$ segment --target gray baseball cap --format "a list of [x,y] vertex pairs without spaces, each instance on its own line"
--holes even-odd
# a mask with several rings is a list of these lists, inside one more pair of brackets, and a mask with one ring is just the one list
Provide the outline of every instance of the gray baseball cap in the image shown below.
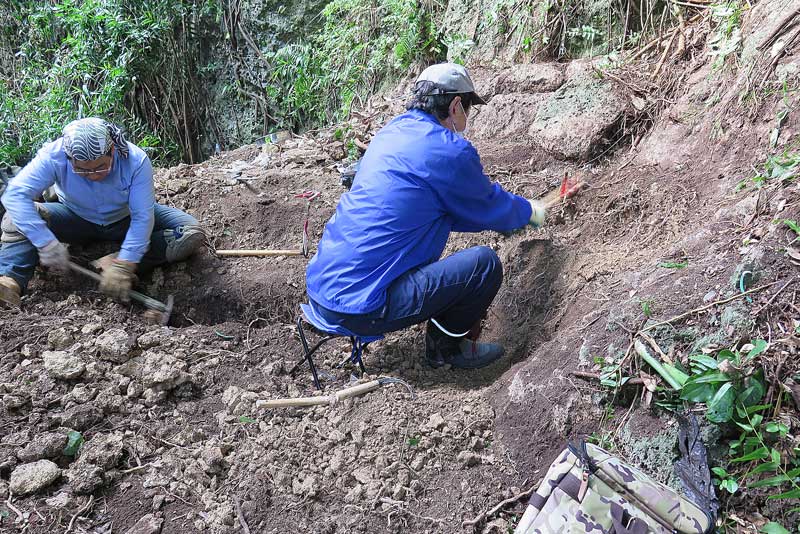
[[474,85],[467,71],[463,66],[456,63],[439,63],[426,68],[417,79],[417,83],[424,81],[428,81],[434,83],[439,91],[435,94],[471,93],[472,97],[471,104],[486,104],[485,100],[475,93]]

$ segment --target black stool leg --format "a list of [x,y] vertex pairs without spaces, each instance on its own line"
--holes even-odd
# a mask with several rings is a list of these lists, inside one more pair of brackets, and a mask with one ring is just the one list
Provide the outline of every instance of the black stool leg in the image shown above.
[[[302,318],[298,318],[297,323],[299,335],[303,346],[305,358],[309,365],[312,374],[314,385],[318,390],[322,390],[319,380],[317,370],[312,358],[313,351],[310,350],[307,342],[302,324]],[[321,341],[314,349],[315,350],[326,340]]]
[[360,343],[355,337],[351,336],[350,339],[352,348],[351,353],[351,361],[356,360],[360,368],[361,373],[365,375],[366,371],[363,361],[363,350],[366,346],[366,344],[360,346]]

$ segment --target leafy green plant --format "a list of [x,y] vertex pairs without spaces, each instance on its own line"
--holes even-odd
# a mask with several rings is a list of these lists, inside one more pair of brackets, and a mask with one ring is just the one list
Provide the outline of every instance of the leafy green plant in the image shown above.
[[760,171],[751,178],[752,183],[757,187],[763,187],[770,183],[781,183],[795,179],[800,171],[800,153],[787,150],[780,154],[768,156]]
[[[158,79],[162,87],[168,85],[163,73],[184,74],[174,66],[181,54],[163,54],[163,44],[171,42],[176,27],[187,15],[213,16],[209,1],[186,5],[178,0],[133,0],[129,2],[118,0],[55,0],[48,2],[26,0],[7,3],[0,9],[17,21],[18,26],[4,29],[7,44],[20,50],[13,60],[14,75],[0,81],[0,163],[15,164],[24,162],[44,143],[57,137],[65,124],[75,118],[97,115],[119,123],[128,130],[130,140],[136,142],[141,138],[145,147],[159,147],[150,154],[155,161],[176,161],[184,155],[178,141],[185,126],[153,112],[153,99],[140,94],[148,84]],[[168,106],[174,91],[167,88],[159,105]],[[165,68],[166,61],[172,61],[171,68]]]
[[723,467],[715,467],[710,470],[719,478],[714,480],[714,483],[729,493],[734,494],[740,488],[735,478],[731,477]]
[[747,408],[757,405],[766,391],[763,373],[755,372],[751,374],[743,367],[751,362],[759,354],[768,348],[765,340],[756,340],[749,351],[743,356],[739,350],[726,349],[719,351],[716,358],[703,354],[692,355],[689,359],[692,373],[681,389],[680,398],[694,403],[704,403],[709,407],[705,417],[715,423],[725,423],[733,420],[734,408],[738,403]]
[[711,19],[717,23],[717,27],[709,42],[711,50],[709,54],[715,58],[712,67],[717,70],[724,65],[728,57],[736,55],[741,46],[742,39],[740,25],[741,27],[742,6],[740,0],[731,0],[711,5]]
[[769,522],[762,527],[760,531],[765,534],[791,534],[789,530],[788,530],[780,524],[775,522]]
[[793,220],[784,219],[783,222],[785,224],[795,233],[795,239],[791,242],[793,243],[800,239],[800,224]]
[[465,64],[469,53],[475,45],[475,42],[462,34],[448,34],[443,39],[443,43],[447,50],[447,59],[450,61],[461,64]]
[[[718,352],[715,357],[705,354],[690,355],[690,376],[683,385],[679,395],[682,400],[697,403],[705,403],[707,407],[706,418],[713,423],[724,424],[733,424],[741,430],[739,438],[730,443],[731,465],[748,465],[747,470],[738,474],[738,481],[721,468],[715,468],[720,487],[733,494],[743,484],[749,489],[769,487],[785,488],[768,499],[790,499],[800,497],[800,460],[797,456],[784,458],[774,444],[785,441],[789,430],[787,425],[779,421],[769,421],[762,413],[774,407],[761,403],[766,391],[766,383],[762,371],[753,365],[754,358],[768,349],[768,343],[763,340],[755,340],[752,344],[744,346],[742,350],[724,349]],[[755,475],[773,475],[753,480]]]
[[683,261],[681,262],[662,262],[658,264],[659,267],[671,269],[682,269],[688,267],[688,261]]
[[258,422],[253,418],[248,416],[242,415],[241,414],[238,418],[238,422],[242,424],[254,424]]
[[446,51],[434,24],[432,6],[412,0],[379,0],[372,2],[361,0],[333,0],[326,5],[322,12],[323,24],[321,30],[300,42],[287,45],[267,55],[266,59],[272,66],[265,90],[277,128],[297,129],[302,126],[320,125],[346,118],[354,104],[361,104],[384,83],[405,74],[411,65],[418,62],[444,60]]
[[647,319],[653,315],[653,306],[655,302],[653,299],[641,299],[640,302],[640,306],[643,313]]

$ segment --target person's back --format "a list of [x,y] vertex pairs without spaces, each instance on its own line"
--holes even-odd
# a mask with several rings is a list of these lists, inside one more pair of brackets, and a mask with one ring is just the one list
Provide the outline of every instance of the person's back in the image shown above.
[[[334,216],[327,225],[318,253],[309,265],[307,276],[309,294],[314,301],[334,311],[353,314],[373,311],[384,303],[387,287],[407,270],[438,261],[452,229],[467,231],[488,228],[502,231],[514,229],[516,221],[526,222],[529,218],[527,202],[520,198],[516,203],[493,205],[492,197],[497,196],[499,188],[491,185],[480,170],[477,153],[467,141],[441,126],[433,116],[418,110],[411,110],[393,120],[375,136],[362,162],[351,191],[342,196]],[[507,216],[515,209],[519,214],[517,218]]]
[[[408,112],[396,117],[374,137],[360,165],[351,190],[343,195],[334,215],[327,224],[315,255],[307,269],[307,288],[312,307],[319,316],[358,335],[375,335],[404,328],[430,318],[437,328],[428,330],[434,349],[429,346],[428,357],[433,366],[448,363],[461,367],[481,367],[500,357],[502,348],[482,344],[483,352],[469,355],[456,346],[484,314],[502,281],[502,269],[495,253],[487,247],[474,247],[439,261],[451,230],[469,232],[486,230],[509,231],[525,226],[532,218],[532,206],[526,199],[506,192],[485,176],[476,149],[462,137],[471,105],[484,102],[476,95],[464,68],[450,63],[430,67],[420,77]],[[544,216],[539,208],[536,217]]]

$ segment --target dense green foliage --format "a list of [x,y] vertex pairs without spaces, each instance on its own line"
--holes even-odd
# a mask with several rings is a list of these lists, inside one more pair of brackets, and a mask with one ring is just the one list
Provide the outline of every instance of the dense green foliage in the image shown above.
[[378,0],[372,3],[361,0],[332,0],[322,12],[324,23],[322,28],[305,43],[288,45],[276,51],[271,58],[274,68],[270,75],[267,91],[280,127],[294,128],[309,124],[321,124],[346,117],[354,103],[361,103],[383,83],[405,73],[411,64],[416,62],[442,60],[444,48],[439,42],[433,23],[434,14],[416,0]]
[[[135,143],[148,148],[155,163],[195,162],[218,147],[226,150],[280,129],[296,130],[326,125],[347,117],[352,108],[363,105],[368,97],[421,65],[448,58],[463,62],[474,51],[505,47],[516,51],[516,61],[600,54],[636,45],[644,35],[676,22],[676,13],[667,0],[616,0],[609,2],[558,0],[431,1],[425,0],[318,0],[282,2],[275,0],[13,0],[0,4],[0,163],[23,163],[47,140],[57,137],[65,123],[80,116],[100,115],[121,124]],[[730,0],[713,12],[729,22],[724,33],[726,43],[735,43],[739,3]],[[278,30],[269,19],[294,16],[286,11],[302,8],[307,9],[301,26]],[[478,17],[473,36],[459,35],[458,24],[445,16]],[[722,58],[733,45],[724,45],[719,53]]]
[[[0,83],[0,162],[11,163],[23,161],[47,140],[57,137],[62,127],[69,121],[81,116],[101,116],[122,124],[140,146],[153,148],[151,155],[155,161],[174,161],[189,156],[194,119],[185,109],[178,95],[193,73],[192,55],[179,53],[186,47],[186,38],[198,25],[198,21],[212,19],[217,11],[216,2],[183,2],[178,0],[52,0],[46,1],[14,1],[2,7],[4,19],[16,22],[4,27],[2,46],[5,75]],[[181,103],[185,110],[175,110]]]
[[[197,160],[197,138],[214,118],[199,77],[224,70],[224,66],[199,60],[200,50],[215,42],[230,42],[232,32],[244,31],[242,21],[222,34],[217,23],[227,14],[225,3],[211,0],[190,2],[177,0],[50,0],[46,2],[18,0],[0,9],[0,16],[9,21],[19,21],[6,26],[0,46],[6,72],[0,84],[0,162],[11,164],[24,161],[47,140],[55,138],[66,123],[79,116],[103,116],[123,125],[137,144],[154,148],[150,155],[157,161]],[[442,59],[442,51],[435,34],[431,13],[415,0],[335,0],[325,7],[319,31],[275,50],[260,45],[259,56],[269,64],[266,74],[254,84],[260,87],[257,94],[240,79],[230,81],[241,106],[254,105],[247,98],[268,103],[255,113],[268,116],[263,131],[320,125],[347,115],[353,103],[362,101],[383,82],[406,70],[414,61]],[[239,69],[249,69],[252,56],[238,55]],[[254,36],[257,42],[270,41],[272,36]]]

